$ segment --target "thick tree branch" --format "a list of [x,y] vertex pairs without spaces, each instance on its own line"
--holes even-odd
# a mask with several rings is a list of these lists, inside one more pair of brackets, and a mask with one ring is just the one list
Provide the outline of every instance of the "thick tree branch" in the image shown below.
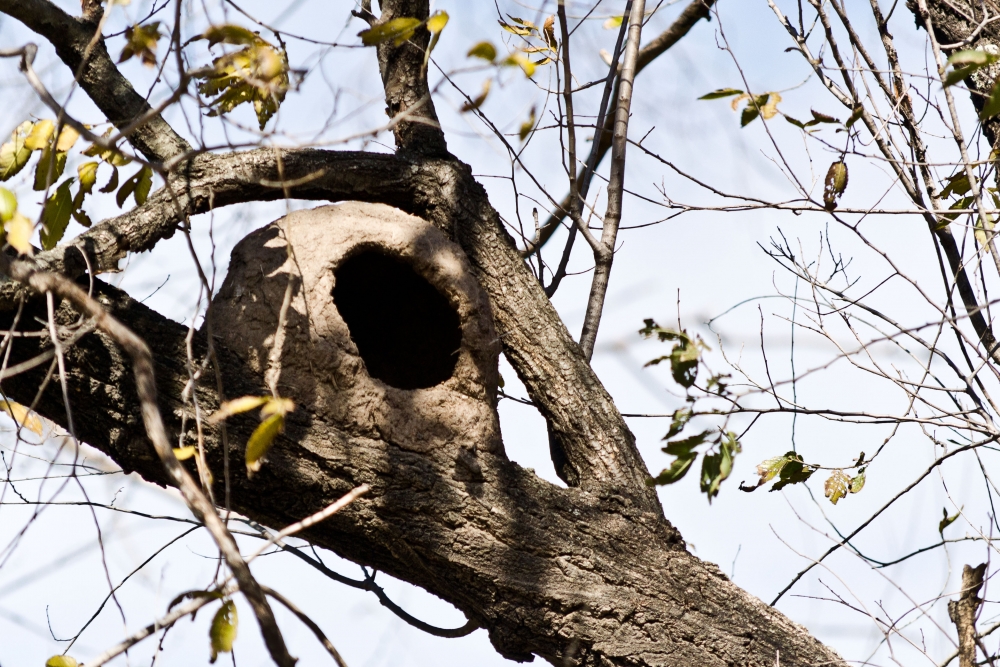
[[644,483],[650,477],[625,422],[519,253],[483,190],[465,165],[451,160],[409,159],[387,155],[299,149],[281,152],[281,171],[273,148],[221,155],[203,155],[193,159],[185,175],[173,177],[140,208],[98,224],[66,245],[19,262],[29,263],[36,270],[53,271],[76,277],[87,271],[85,253],[95,272],[114,270],[125,253],[146,251],[174,232],[185,217],[234,203],[274,200],[286,197],[332,201],[354,200],[385,203],[425,218],[458,242],[466,252],[491,303],[504,350],[534,400],[564,445],[573,480],[585,489],[600,493],[611,492],[628,496],[650,512],[662,513],[654,491]]
[[976,655],[977,642],[976,619],[983,601],[978,595],[983,585],[987,564],[983,563],[974,568],[968,565],[963,566],[961,595],[958,600],[952,600],[948,602],[948,608],[949,616],[956,627],[958,634],[960,667],[973,667],[977,666]]
[[72,303],[75,309],[95,322],[98,328],[118,345],[131,359],[136,391],[145,432],[166,472],[172,485],[179,489],[190,510],[208,529],[256,616],[266,645],[274,661],[282,667],[294,667],[296,660],[289,655],[265,595],[240,554],[238,546],[210,501],[175,456],[159,409],[152,354],[148,346],[131,330],[105,311],[102,305],[69,279],[59,274],[34,271],[24,264],[12,265],[5,254],[0,253],[0,272],[41,293],[52,293]]
[[[353,505],[307,530],[303,536],[352,560],[423,587],[459,607],[467,617],[488,630],[494,646],[507,657],[525,661],[535,654],[557,665],[645,667],[668,665],[773,665],[778,651],[783,665],[842,665],[840,658],[778,612],[739,589],[714,567],[690,555],[668,522],[613,495],[600,495],[553,486],[498,454],[479,452],[482,482],[455,479],[455,451],[448,446],[415,453],[385,441],[340,430],[298,409],[272,450],[267,465],[250,480],[243,475],[232,476],[233,508],[266,525],[285,526],[321,510],[361,483],[371,486],[368,502]],[[68,350],[68,387],[75,411],[88,416],[79,426],[79,438],[98,447],[126,469],[162,484],[169,480],[145,435],[137,390],[126,355],[103,334],[94,334]],[[154,361],[162,413],[175,434],[188,407],[179,397],[189,378],[185,364],[187,327],[170,321],[98,280],[94,294],[106,310],[132,330],[145,332]],[[264,381],[231,352],[217,344],[221,369],[232,395],[255,394],[264,390]],[[16,400],[33,400],[43,369],[4,380],[3,391]],[[237,457],[257,421],[250,415],[229,419],[231,455]],[[37,410],[58,422],[65,418],[60,390],[51,386],[42,394]],[[11,363],[19,363],[45,348],[44,336],[14,338]],[[207,461],[219,480],[223,461],[219,435],[211,426],[205,430]],[[212,386],[198,386],[198,402],[206,411],[219,404]],[[28,323],[44,311],[44,300],[28,300],[20,321]],[[65,304],[56,312],[59,323],[72,324],[79,316]],[[205,337],[199,332],[193,342],[195,355],[206,354]],[[9,327],[15,310],[0,311],[0,326]]]
[[[121,130],[151,110],[149,105],[117,68],[106,49],[103,38],[95,38],[99,23],[100,13],[92,8],[83,19],[72,17],[47,0],[0,0],[0,11],[20,21],[52,44],[60,58],[78,77],[79,84],[112,123]],[[174,131],[159,115],[154,115],[143,125],[132,130],[128,139],[149,161],[162,162],[191,150],[189,144]]]
[[[429,45],[430,33],[423,27],[419,27],[412,38],[397,47],[391,39],[378,45],[378,59],[387,104],[386,113],[391,119],[407,113],[408,119],[394,125],[393,130],[398,151],[418,153],[429,157],[447,157],[448,151],[444,135],[440,126],[428,86],[426,70],[423,65],[425,51]],[[381,14],[376,24],[382,24],[395,18],[410,17],[423,21],[429,16],[429,0],[387,0],[379,3]]]

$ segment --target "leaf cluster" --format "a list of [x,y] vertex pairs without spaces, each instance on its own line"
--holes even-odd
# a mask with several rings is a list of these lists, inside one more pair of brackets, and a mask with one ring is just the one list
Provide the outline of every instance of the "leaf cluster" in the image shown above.
[[199,75],[199,92],[210,99],[208,116],[217,116],[228,113],[241,104],[248,103],[253,105],[261,131],[277,111],[284,99],[290,83],[287,53],[283,48],[278,48],[261,38],[258,34],[240,26],[227,24],[210,27],[200,38],[208,40],[210,48],[220,43],[243,47],[236,51],[225,54],[213,60],[212,67]]

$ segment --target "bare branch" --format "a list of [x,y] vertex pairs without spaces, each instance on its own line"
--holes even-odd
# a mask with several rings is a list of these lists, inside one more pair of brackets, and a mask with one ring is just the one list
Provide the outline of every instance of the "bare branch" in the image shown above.
[[615,251],[615,246],[622,213],[628,123],[645,6],[644,0],[635,0],[629,18],[629,33],[622,68],[615,110],[614,133],[612,141],[612,162],[608,190],[608,202],[605,216],[600,248],[595,251],[595,271],[584,321],[580,344],[586,359],[591,358],[602,313]]

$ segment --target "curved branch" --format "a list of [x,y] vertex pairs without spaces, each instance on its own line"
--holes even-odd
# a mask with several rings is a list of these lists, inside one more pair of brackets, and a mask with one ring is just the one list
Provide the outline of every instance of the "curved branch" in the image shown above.
[[[57,55],[76,75],[81,87],[111,122],[120,129],[127,127],[136,119],[150,112],[151,108],[116,67],[107,50],[103,38],[97,36],[100,20],[100,9],[92,6],[84,18],[74,18],[47,0],[0,0],[0,11],[20,21],[31,30],[48,40],[55,48]],[[132,145],[151,161],[162,162],[191,150],[190,145],[158,114],[150,117],[147,123],[132,130],[128,138]]]
[[654,491],[644,483],[650,476],[635,446],[635,440],[613,402],[520,255],[484,191],[465,164],[450,160],[416,159],[380,154],[299,149],[280,151],[280,158],[273,148],[220,155],[201,155],[190,162],[186,173],[174,176],[141,207],[98,224],[66,245],[16,263],[75,277],[84,274],[89,263],[95,272],[114,270],[126,253],[150,250],[158,241],[171,235],[185,217],[235,203],[293,198],[334,201],[352,200],[384,203],[425,218],[458,242],[465,250],[490,301],[505,353],[563,445],[574,483],[589,491],[621,495],[653,514],[663,515]]

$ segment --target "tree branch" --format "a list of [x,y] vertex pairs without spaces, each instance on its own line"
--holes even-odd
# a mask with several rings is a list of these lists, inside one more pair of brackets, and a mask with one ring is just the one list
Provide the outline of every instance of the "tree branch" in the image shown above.
[[[612,495],[598,495],[554,486],[496,453],[479,450],[482,482],[455,480],[455,448],[447,446],[414,453],[379,438],[348,433],[297,409],[271,451],[267,465],[251,479],[234,474],[231,499],[236,510],[266,525],[283,526],[320,511],[360,484],[370,485],[370,502],[353,505],[304,531],[303,537],[346,558],[422,587],[457,606],[470,620],[487,629],[494,646],[509,659],[528,660],[535,654],[555,664],[645,667],[668,664],[772,664],[778,650],[784,663],[842,665],[841,659],[779,613],[736,587],[715,567],[688,554],[675,530],[666,521]],[[78,425],[79,437],[101,449],[127,470],[162,484],[169,481],[145,437],[137,389],[121,349],[103,334],[93,334],[67,350],[67,387],[76,412],[89,416]],[[187,383],[185,326],[170,321],[97,279],[94,296],[112,316],[134,331],[144,331],[154,361],[162,413],[170,430],[178,431],[186,406],[180,395]],[[243,361],[221,345],[216,346],[223,376],[232,395],[259,394],[264,387],[263,376],[250,372]],[[15,400],[33,400],[43,368],[4,380],[3,392]],[[232,455],[242,456],[241,448],[257,424],[251,415],[228,419]],[[66,419],[58,386],[44,390],[36,410],[61,424]],[[37,354],[46,343],[39,335],[12,339],[11,364]],[[215,426],[204,429],[208,464],[219,480],[222,463],[221,440]],[[201,407],[208,412],[219,405],[213,386],[196,386]],[[44,312],[44,298],[27,301],[20,321],[35,323],[34,316]],[[75,323],[79,316],[65,302],[57,311],[58,322]],[[196,356],[207,353],[203,331],[191,341]],[[0,310],[0,327],[8,327],[17,309]],[[0,287],[9,296],[0,305],[11,304],[12,282]]]
[[592,356],[609,282],[609,278],[614,256],[616,240],[622,214],[628,123],[645,6],[644,0],[634,0],[629,19],[629,33],[619,83],[615,109],[614,130],[612,142],[612,163],[608,186],[608,200],[600,246],[595,252],[595,269],[581,336],[580,345],[588,362]]
[[[441,129],[427,82],[427,72],[423,65],[425,51],[429,45],[430,34],[422,25],[410,39],[398,46],[390,39],[377,46],[379,64],[387,106],[386,113],[391,119],[408,112],[410,118],[395,125],[393,129],[398,151],[417,153],[429,157],[445,157],[449,155],[444,135]],[[375,25],[382,24],[396,18],[409,17],[424,21],[429,16],[429,0],[386,0],[379,3],[381,14]]]
[[185,217],[235,203],[293,198],[334,201],[352,200],[384,203],[427,219],[462,246],[477,272],[477,278],[488,295],[505,352],[531,396],[564,445],[575,484],[593,492],[623,494],[658,516],[662,512],[654,491],[644,483],[650,476],[635,446],[635,440],[618,411],[517,250],[481,185],[474,180],[468,167],[456,161],[394,157],[390,155],[298,149],[280,152],[281,172],[273,148],[236,153],[197,156],[184,175],[172,176],[167,186],[152,194],[144,206],[96,225],[69,243],[30,259],[17,259],[36,270],[52,271],[76,277],[88,270],[84,254],[95,272],[114,270],[126,253],[151,249],[158,241],[171,235]]
[[265,595],[251,573],[234,539],[217,513],[215,507],[176,458],[158,407],[153,358],[149,347],[127,327],[106,312],[102,306],[82,289],[66,277],[52,273],[34,271],[23,264],[13,265],[5,254],[0,253],[0,272],[41,293],[53,293],[71,302],[80,313],[94,320],[97,326],[130,356],[135,377],[137,396],[146,432],[172,484],[178,488],[195,517],[206,526],[219,548],[258,620],[266,646],[275,662],[282,667],[294,667],[296,660],[289,655]]
[[[710,10],[717,0],[692,0],[668,29],[659,35],[640,50],[636,65],[636,75],[685,36],[697,22],[710,17]],[[539,240],[533,250],[540,249],[548,240],[568,214],[571,204],[571,200],[568,194],[562,201],[558,209],[552,212],[544,224],[540,227]],[[594,164],[594,171],[611,147],[615,114],[611,113],[607,115],[602,128],[595,133],[594,141],[597,147],[597,155]],[[588,171],[584,167],[578,176],[578,180],[588,180]],[[617,99],[618,93],[616,89],[612,97]]]
[[[74,18],[47,0],[0,0],[0,11],[20,21],[27,27],[47,40],[55,47],[57,55],[78,77],[79,84],[111,122],[120,129],[127,127],[131,122],[149,112],[151,108],[118,69],[108,53],[103,39],[96,34],[100,19],[99,9],[90,8],[85,18]],[[181,137],[158,115],[153,115],[148,122],[132,131],[128,138],[132,145],[151,161],[162,162],[191,150],[190,145]]]

